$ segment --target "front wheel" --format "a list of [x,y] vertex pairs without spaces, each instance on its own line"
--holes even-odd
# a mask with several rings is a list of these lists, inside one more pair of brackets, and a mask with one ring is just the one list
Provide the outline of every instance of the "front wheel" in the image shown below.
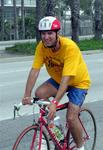
[[89,110],[85,108],[83,108],[80,113],[80,116],[79,116],[83,129],[83,136],[84,142],[85,150],[94,150],[95,149],[96,141],[96,133],[97,135],[96,124],[95,119],[93,113]]
[[[23,131],[18,137],[14,145],[12,150],[38,150],[39,148],[40,132],[39,127],[37,126],[32,126],[28,127],[25,129]],[[43,130],[42,135],[41,149],[44,150],[50,150],[49,142],[47,136]]]

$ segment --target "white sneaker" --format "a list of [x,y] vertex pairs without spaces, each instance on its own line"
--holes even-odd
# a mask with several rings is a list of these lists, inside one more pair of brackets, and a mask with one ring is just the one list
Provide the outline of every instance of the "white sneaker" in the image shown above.
[[80,147],[82,148],[77,148],[77,150],[84,150],[84,146]]

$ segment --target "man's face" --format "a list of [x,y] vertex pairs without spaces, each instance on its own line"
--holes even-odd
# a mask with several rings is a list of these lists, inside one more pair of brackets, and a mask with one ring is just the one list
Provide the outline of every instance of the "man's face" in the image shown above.
[[54,46],[56,41],[56,32],[54,31],[42,31],[41,34],[41,38],[45,46],[48,47]]

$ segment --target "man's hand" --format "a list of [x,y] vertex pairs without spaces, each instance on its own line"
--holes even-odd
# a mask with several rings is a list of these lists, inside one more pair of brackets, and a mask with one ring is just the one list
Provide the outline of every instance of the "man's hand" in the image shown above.
[[49,112],[48,117],[50,120],[53,120],[55,116],[56,110],[56,104],[51,103],[48,107],[49,108]]
[[24,97],[22,100],[22,104],[25,105],[31,105],[32,103],[31,102],[32,98],[30,97]]

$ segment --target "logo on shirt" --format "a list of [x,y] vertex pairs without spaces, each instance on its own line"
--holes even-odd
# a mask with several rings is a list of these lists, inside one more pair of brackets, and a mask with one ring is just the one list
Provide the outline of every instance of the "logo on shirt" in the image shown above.
[[46,66],[50,69],[54,69],[57,73],[57,71],[61,71],[63,67],[63,62],[61,62],[61,60],[56,58],[48,57],[45,58],[45,62]]

